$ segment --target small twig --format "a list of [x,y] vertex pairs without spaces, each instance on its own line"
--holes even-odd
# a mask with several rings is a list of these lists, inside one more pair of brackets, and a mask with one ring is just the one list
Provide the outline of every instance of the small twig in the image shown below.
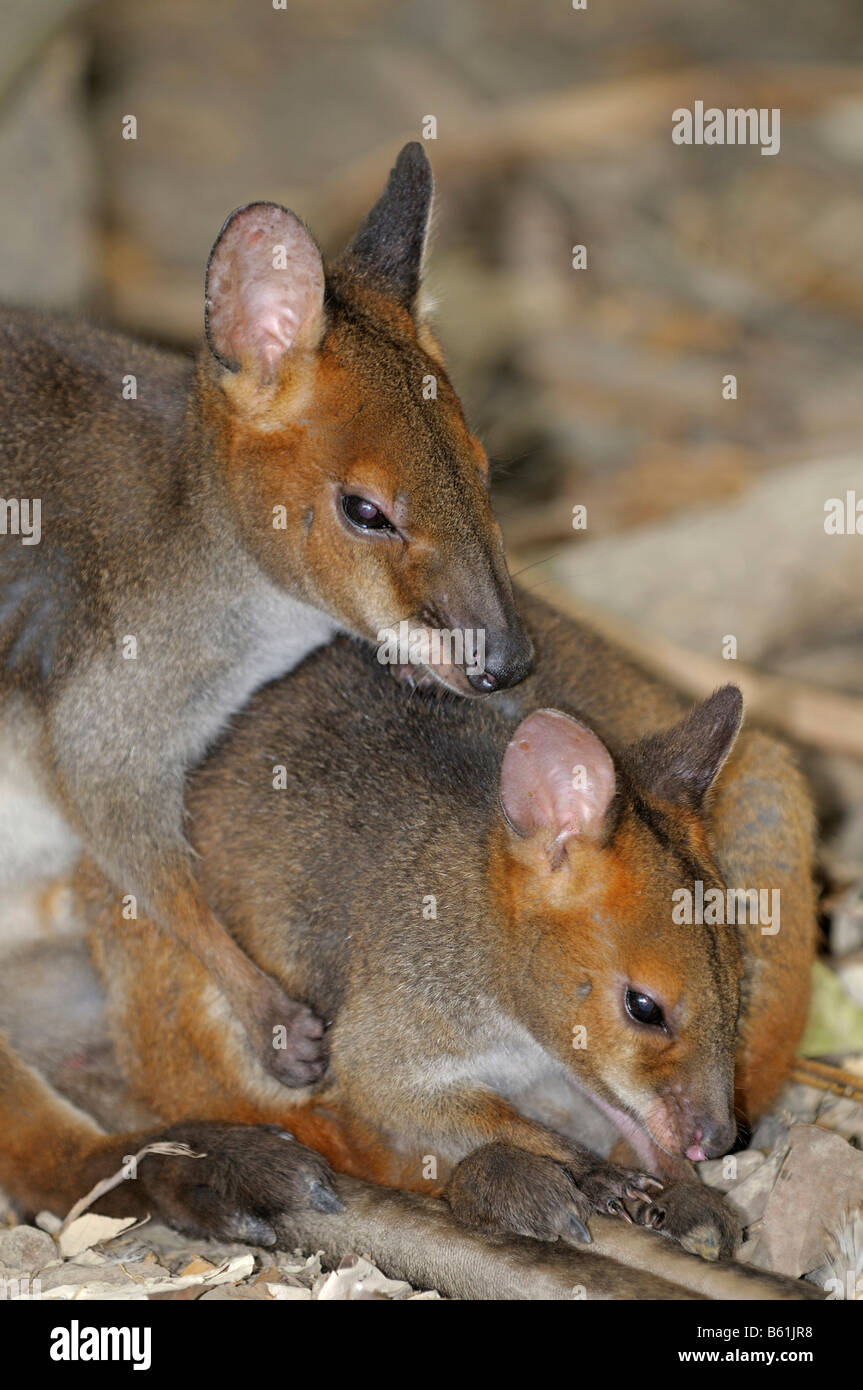
[[796,1061],[791,1073],[791,1079],[800,1084],[839,1095],[863,1104],[863,1078],[849,1071],[820,1062],[815,1059],[801,1058]]

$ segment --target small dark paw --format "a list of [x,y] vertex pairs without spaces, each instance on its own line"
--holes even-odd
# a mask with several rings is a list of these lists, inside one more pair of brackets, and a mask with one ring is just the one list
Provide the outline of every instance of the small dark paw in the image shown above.
[[580,1193],[565,1165],[553,1159],[528,1152],[502,1141],[495,1141],[479,1148],[462,1160],[452,1174],[445,1193],[455,1216],[466,1225],[492,1233],[511,1233],[549,1241],[591,1242],[586,1223],[590,1208],[587,1198]]
[[339,1211],[344,1207],[332,1188],[332,1171],[324,1157],[298,1143],[288,1132],[274,1125],[241,1125],[216,1122],[182,1122],[149,1137],[149,1142],[183,1143],[199,1157],[152,1154],[140,1159],[136,1182],[142,1185],[152,1216],[191,1234],[267,1246],[275,1244],[277,1218],[298,1210]]
[[732,1209],[720,1194],[695,1180],[673,1183],[638,1213],[637,1221],[678,1241],[685,1250],[708,1260],[726,1259],[733,1257],[741,1238],[741,1223]]
[[632,1224],[638,1217],[632,1213],[638,1213],[643,1206],[650,1205],[654,1195],[662,1190],[662,1183],[654,1177],[643,1172],[611,1164],[601,1164],[576,1179],[578,1189],[587,1199],[592,1210],[603,1214],[616,1216]]
[[314,1084],[323,1076],[328,1063],[328,1052],[323,1022],[305,1005],[288,997],[276,986],[271,986],[257,1013],[257,1034],[260,1038],[263,1051],[262,1059],[268,1070],[281,1083],[290,1087],[300,1087]]

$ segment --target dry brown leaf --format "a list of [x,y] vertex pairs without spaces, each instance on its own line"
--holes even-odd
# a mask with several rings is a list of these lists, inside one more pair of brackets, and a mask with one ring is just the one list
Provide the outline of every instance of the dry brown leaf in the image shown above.
[[87,1212],[62,1228],[58,1237],[58,1243],[61,1254],[66,1258],[72,1258],[100,1243],[108,1241],[137,1224],[137,1217],[115,1218]]

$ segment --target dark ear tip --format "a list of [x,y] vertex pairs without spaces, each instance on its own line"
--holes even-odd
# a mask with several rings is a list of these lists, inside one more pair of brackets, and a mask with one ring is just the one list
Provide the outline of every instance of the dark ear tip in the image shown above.
[[743,713],[743,695],[739,688],[731,682],[716,690],[710,698],[711,702],[720,707],[729,717],[734,713],[740,719]]
[[393,172],[399,179],[407,178],[413,181],[415,185],[424,190],[430,197],[433,186],[433,173],[431,164],[422,142],[412,141],[403,146],[397,157]]
[[403,147],[390,171],[384,190],[362,223],[348,247],[344,258],[353,273],[373,276],[406,307],[412,307],[419,285],[423,253],[433,192],[433,180],[431,166],[421,144],[414,140]]
[[409,164],[429,169],[432,169],[424,145],[419,141],[414,140],[405,144],[400,151],[396,160],[396,167]]

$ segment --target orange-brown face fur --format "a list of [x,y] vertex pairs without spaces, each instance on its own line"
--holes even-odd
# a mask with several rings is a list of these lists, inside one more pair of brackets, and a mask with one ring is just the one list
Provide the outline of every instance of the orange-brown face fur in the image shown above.
[[[496,882],[506,885],[509,928],[522,939],[517,958],[530,960],[530,977],[518,980],[519,1007],[529,1012],[535,1035],[570,1068],[576,1078],[626,1130],[633,1119],[660,1149],[677,1156],[698,1147],[702,1134],[728,1132],[727,1149],[732,1141],[732,1091],[742,956],[733,926],[679,925],[672,922],[673,892],[701,878],[706,888],[721,886],[698,817],[677,807],[646,807],[643,815],[627,804],[607,843],[570,842],[564,864],[552,870],[540,835],[524,841],[501,835]],[[662,1008],[667,1030],[635,1022],[626,1011],[626,989],[647,995]]]
[[[247,373],[225,374],[215,391],[223,393],[223,453],[228,486],[234,497],[247,543],[273,578],[335,617],[348,630],[371,641],[406,618],[414,626],[449,628],[507,627],[515,619],[501,536],[489,503],[486,454],[468,428],[430,333],[388,295],[331,272],[326,310],[327,324],[319,347],[293,356],[272,386],[255,385]],[[373,501],[394,523],[398,533],[358,533],[344,517],[342,497],[355,494]],[[462,693],[472,693],[459,667],[436,673]],[[424,399],[423,380],[435,377],[437,399]],[[275,506],[285,508],[285,528],[273,527]]]

